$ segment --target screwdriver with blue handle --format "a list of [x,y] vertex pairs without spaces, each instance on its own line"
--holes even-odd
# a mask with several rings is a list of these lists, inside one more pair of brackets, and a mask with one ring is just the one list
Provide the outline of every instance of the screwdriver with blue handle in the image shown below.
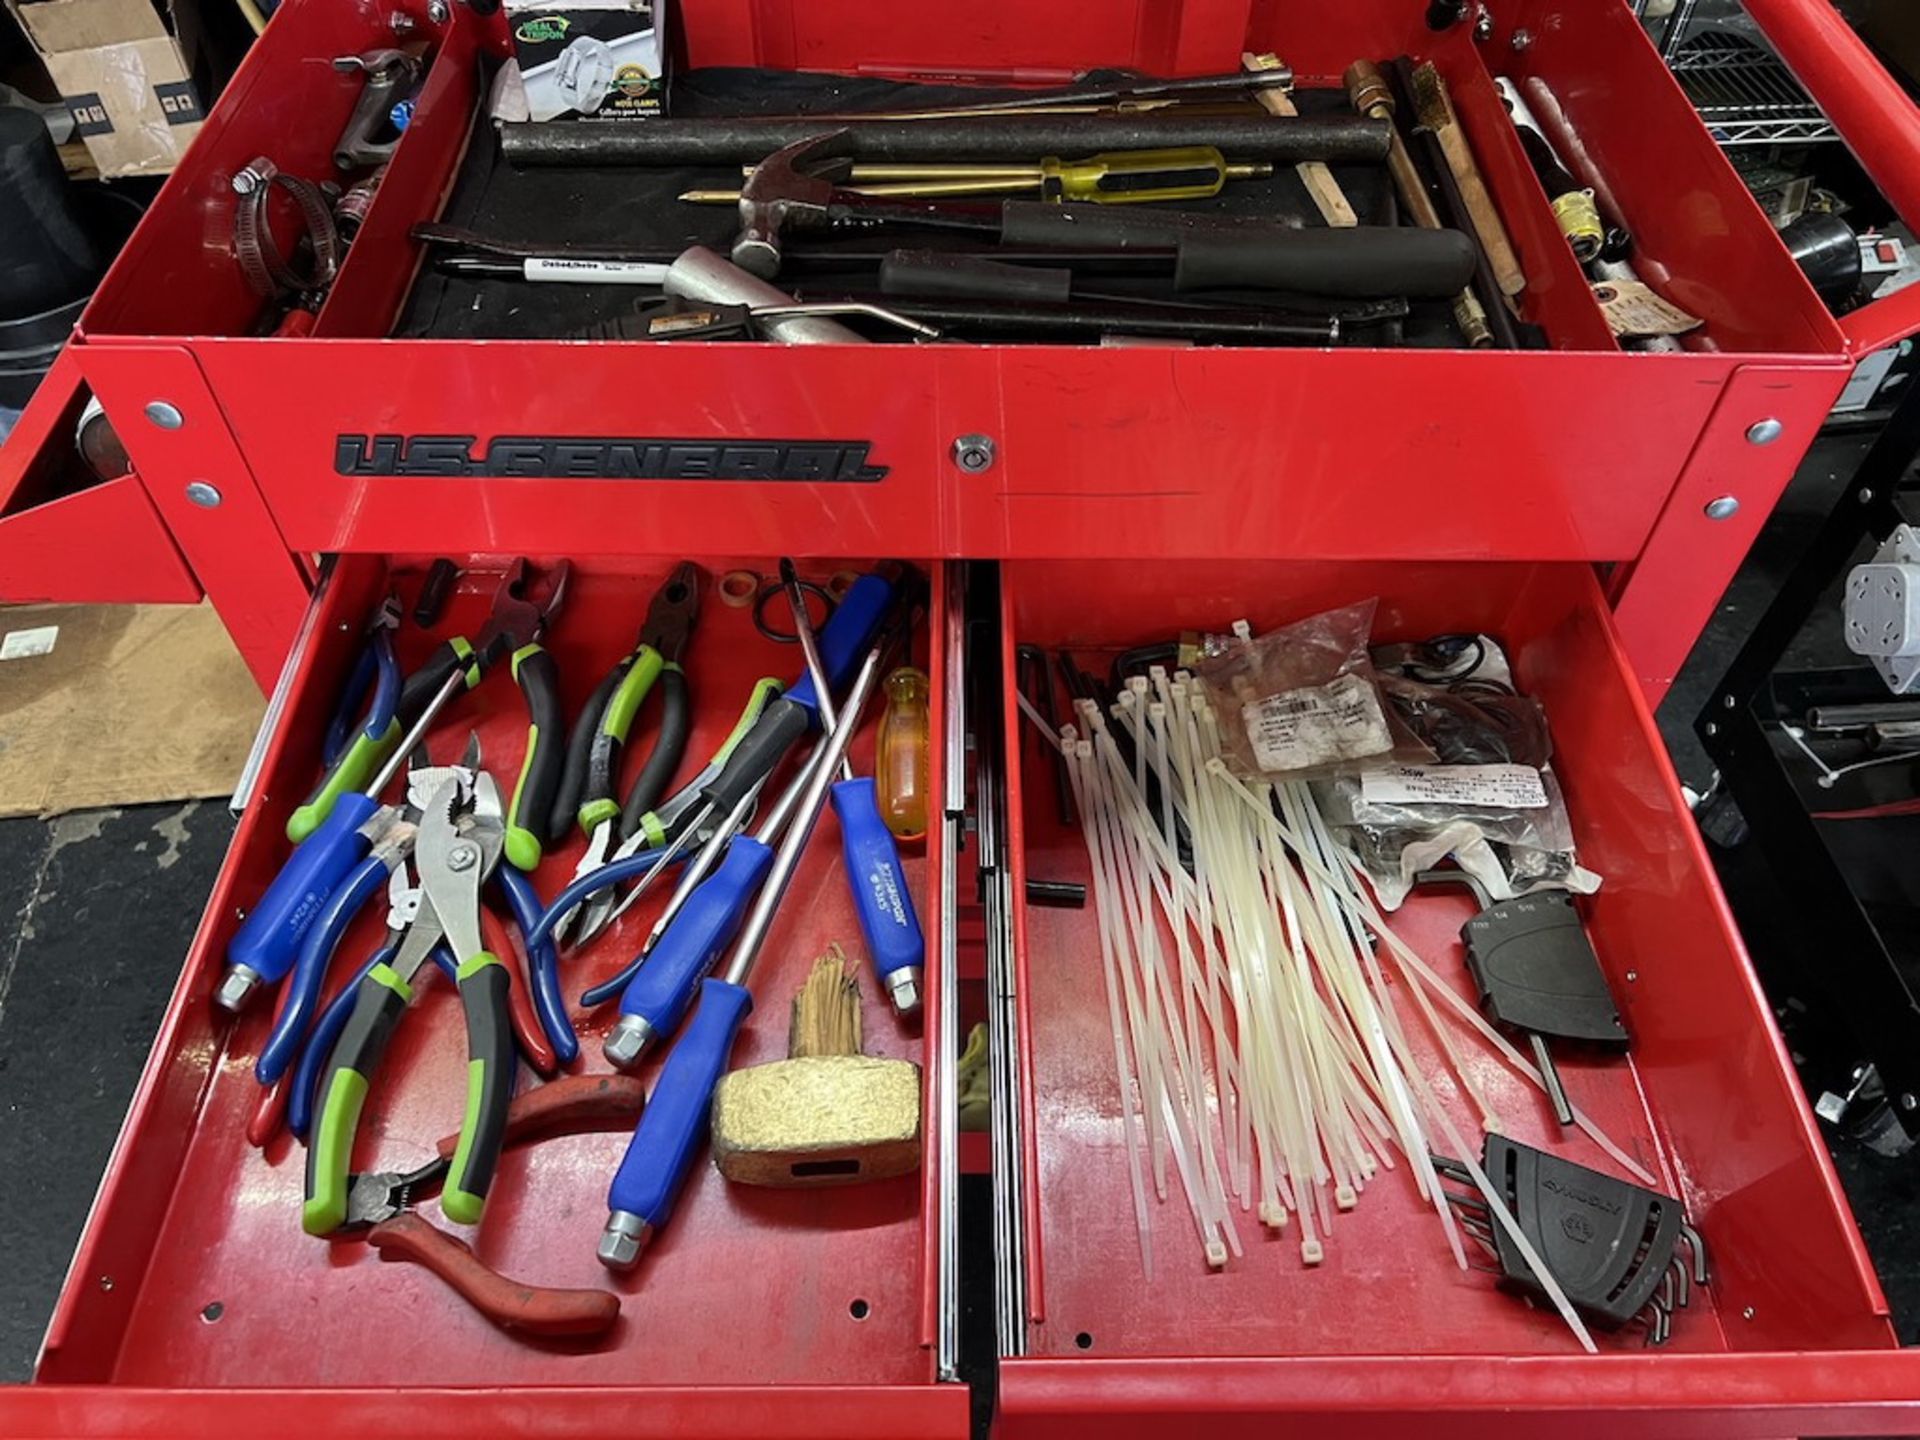
[[[716,813],[725,817],[688,867],[668,909],[641,952],[618,975],[591,990],[585,1000],[596,1004],[624,985],[621,1017],[607,1035],[602,1049],[610,1063],[623,1070],[636,1065],[657,1034],[669,1033],[677,1024],[700,978],[709,972],[770,860],[770,847],[801,787],[795,781],[756,837],[740,836],[760,789],[791,746],[818,722],[818,689],[809,673],[773,702],[735,748],[720,776],[704,790],[701,810],[627,899],[630,904],[691,840],[702,821]],[[875,573],[861,576],[848,591],[828,625],[821,644],[823,668],[831,681],[836,666],[844,673],[894,608],[897,594],[892,576]]]
[[[622,815],[623,840],[601,865],[577,868],[576,882],[646,850],[661,851],[679,841],[681,850],[696,837],[706,812],[701,809],[703,792],[722,772],[735,747],[754,726],[767,706],[784,692],[782,683],[775,677],[760,678],[727,737],[699,773],[659,807],[635,815],[630,791],[628,808]],[[586,946],[628,909],[635,895],[621,896],[615,883],[596,890],[577,910],[568,910],[552,930],[556,943]],[[626,983],[623,977],[608,998]]]
[[[873,968],[897,1015],[905,1016],[919,1012],[924,961],[924,939],[904,873],[895,837],[881,815],[876,782],[872,777],[855,777],[849,760],[842,759],[830,799],[840,827],[844,868]],[[836,725],[830,690],[793,563],[784,557],[778,564],[800,644],[816,688],[823,723],[830,728]]]
[[[671,1034],[678,1026],[698,987],[737,932],[747,909],[771,867],[777,843],[795,815],[819,756],[815,751],[776,802],[754,835],[735,834],[711,872],[699,875],[676,892],[677,907],[670,922],[634,965],[612,979],[583,994],[583,1004],[598,1004],[619,989],[622,1014],[603,1042],[603,1054],[618,1069],[633,1069],[657,1039]],[[759,797],[759,785],[738,804],[721,829],[737,831]]]
[[346,791],[337,796],[320,827],[300,843],[233,935],[227,949],[227,970],[215,995],[216,1005],[238,1014],[259,987],[278,984],[292,968],[306,935],[331,898],[368,855],[381,826],[372,823],[388,808],[397,819],[401,807],[383,807],[377,797],[386,789],[449,702],[467,687],[466,675],[458,671],[448,674],[365,791]]
[[707,1130],[713,1089],[728,1067],[734,1041],[753,1004],[746,984],[827,798],[828,791],[874,689],[894,636],[886,633],[870,647],[839,716],[810,763],[805,790],[720,975],[703,979],[692,1019],[667,1058],[608,1195],[609,1215],[596,1252],[604,1265],[619,1271],[633,1268],[652,1233],[667,1221]]

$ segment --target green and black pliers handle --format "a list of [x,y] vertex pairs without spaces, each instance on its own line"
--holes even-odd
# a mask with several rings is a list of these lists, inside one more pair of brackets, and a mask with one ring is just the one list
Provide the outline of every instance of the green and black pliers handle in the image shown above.
[[535,641],[514,651],[510,664],[528,711],[528,731],[522,766],[515,783],[506,820],[505,859],[517,869],[529,872],[538,867],[543,854],[546,822],[561,787],[566,757],[565,721],[560,698],[558,669],[550,653]]
[[[601,687],[606,693],[596,722],[584,737],[577,733],[569,749],[561,799],[573,801],[567,819],[577,823],[584,834],[591,836],[598,827],[617,818],[619,834],[628,833],[658,803],[678,769],[691,734],[692,707],[690,690],[682,667],[645,643],[622,660]],[[654,745],[622,804],[619,798],[619,781],[624,750],[640,708],[657,686],[661,696],[661,711]]]
[[[322,1071],[307,1159],[303,1229],[316,1236],[330,1235],[346,1224],[352,1151],[367,1093],[394,1032],[409,1008],[414,986],[391,965],[379,961],[358,984],[351,1013]],[[479,952],[456,965],[456,982],[465,1014],[469,1050],[467,1100],[461,1134],[442,1196],[442,1210],[458,1224],[478,1221],[501,1148],[507,1110],[511,1102],[516,1054],[508,1000],[509,973],[491,952]]]
[[290,815],[286,829],[289,840],[298,845],[320,827],[341,794],[363,790],[389,757],[393,747],[433,699],[451,673],[464,668],[469,691],[481,681],[486,662],[462,636],[444,641],[424,664],[405,678],[390,722],[377,737],[368,726],[355,734],[352,742],[308,800]]

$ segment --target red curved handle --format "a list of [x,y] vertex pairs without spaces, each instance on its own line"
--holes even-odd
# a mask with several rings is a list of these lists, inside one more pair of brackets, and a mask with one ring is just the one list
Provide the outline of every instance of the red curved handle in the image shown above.
[[[1910,226],[1920,231],[1920,109],[1828,0],[1743,0],[1746,9],[1812,98],[1819,105],[1897,213]],[[1841,325],[1855,354],[1869,353],[1920,331],[1920,287],[1916,285],[1846,316]]]

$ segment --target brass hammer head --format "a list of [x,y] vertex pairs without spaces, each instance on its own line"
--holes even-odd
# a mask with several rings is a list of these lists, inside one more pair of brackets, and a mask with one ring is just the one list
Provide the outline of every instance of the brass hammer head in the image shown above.
[[727,1074],[715,1090],[711,1118],[712,1151],[718,1170],[732,1182],[764,1186],[805,1187],[858,1183],[909,1173],[920,1164],[921,1068],[911,1062],[856,1055],[823,1055],[772,1062]]

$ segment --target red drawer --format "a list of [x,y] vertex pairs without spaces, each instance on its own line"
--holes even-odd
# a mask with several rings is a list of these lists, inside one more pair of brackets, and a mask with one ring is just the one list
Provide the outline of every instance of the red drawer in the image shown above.
[[[164,515],[214,598],[290,635],[300,604],[298,573],[261,573],[271,550],[405,552],[426,513],[452,550],[622,553],[635,533],[657,552],[700,548],[717,522],[743,547],[1020,557],[1579,559],[1634,567],[1622,631],[1651,690],[1669,679],[1850,371],[1849,347],[1624,7],[1613,0],[1515,0],[1480,42],[1463,26],[1435,36],[1403,0],[1161,0],[974,4],[965,25],[909,5],[879,18],[860,0],[690,0],[680,10],[688,63],[882,71],[1126,64],[1163,73],[1231,69],[1244,49],[1279,51],[1309,86],[1329,86],[1355,57],[1421,53],[1446,74],[1527,269],[1526,316],[1546,328],[1549,352],[1167,349],[1000,345],[853,347],[386,340],[421,259],[407,229],[441,213],[479,101],[476,53],[502,42],[460,5],[438,26],[423,3],[400,7],[439,48],[413,125],[310,339],[250,339],[258,310],[227,250],[232,174],[259,153],[318,175],[358,83],[313,59],[389,42],[392,7],[287,0],[86,315],[83,366],[128,437]],[[856,482],[647,481],[514,475],[401,476],[340,473],[340,438],[381,435],[463,437],[477,453],[501,435],[863,444],[871,468]],[[1609,336],[1496,100],[1493,75],[1549,89],[1635,230],[1641,268],[1709,322],[1683,355],[1623,354]],[[971,432],[994,438],[997,460],[983,475],[958,470],[952,443]],[[183,486],[211,464],[226,500],[219,516],[193,512]],[[183,411],[184,427],[160,432],[139,417],[154,398]],[[1704,521],[1700,493],[1742,502],[1733,520]],[[1760,448],[1745,437],[1763,419],[1781,422],[1781,440]],[[1826,0],[1775,0],[1770,11],[1820,9]],[[1875,147],[1903,157],[1911,137],[1890,136]]]
[[[1589,571],[1563,564],[1124,566],[1032,563],[1006,566],[1004,609],[1012,643],[1072,647],[1082,667],[1104,674],[1108,653],[1184,628],[1217,629],[1245,615],[1258,630],[1377,594],[1379,641],[1479,629],[1505,640],[1521,687],[1545,703],[1582,861],[1606,877],[1583,911],[1635,1042],[1629,1062],[1569,1061],[1567,1091],[1688,1210],[1713,1262],[1712,1284],[1696,1291],[1665,1348],[1644,1349],[1640,1332],[1597,1336],[1601,1354],[1585,1357],[1556,1316],[1497,1293],[1488,1273],[1460,1273],[1402,1168],[1376,1177],[1353,1211],[1335,1215],[1319,1268],[1301,1266],[1298,1221],[1277,1240],[1236,1210],[1245,1257],[1209,1274],[1175,1178],[1164,1205],[1150,1197],[1155,1273],[1145,1275],[1135,1231],[1094,911],[1017,907],[1018,977],[1027,1118],[1027,1323],[999,1376],[1005,1435],[1143,1436],[1185,1426],[1214,1435],[1270,1435],[1276,1421],[1319,1421],[1333,1434],[1755,1436],[1908,1432],[1920,1407],[1920,1354],[1897,1351],[1886,1304]],[[1059,822],[1049,766],[1029,733],[1011,770],[1016,897],[1026,879],[1089,880],[1082,838]],[[1461,1025],[1455,1031],[1471,1072],[1513,1137],[1619,1174],[1585,1139],[1563,1140],[1542,1098]],[[1457,931],[1474,907],[1465,896],[1420,892],[1391,924],[1472,1003]],[[1471,1134],[1470,1107],[1454,1102],[1454,1121]]]
[[[251,1074],[272,1006],[257,1006],[231,1026],[210,1002],[237,912],[253,903],[287,851],[283,823],[308,790],[321,729],[359,642],[361,622],[391,581],[411,598],[419,566],[350,557],[335,568],[260,779],[185,967],[60,1300],[32,1386],[0,1388],[0,1427],[11,1433],[144,1433],[245,1424],[306,1428],[473,1434],[528,1428],[551,1434],[906,1436],[965,1433],[965,1389],[934,1383],[936,1147],[921,1174],[833,1191],[752,1191],[727,1184],[702,1157],[668,1226],[634,1274],[613,1279],[593,1254],[609,1181],[628,1140],[624,1133],[560,1139],[507,1154],[476,1244],[490,1265],[533,1284],[614,1287],[625,1314],[602,1344],[530,1343],[495,1329],[419,1267],[384,1262],[364,1244],[315,1242],[299,1228],[304,1150],[283,1133],[262,1153],[244,1139],[259,1090]],[[459,1120],[467,1061],[463,1026],[449,986],[433,984],[401,1027],[361,1128],[360,1169],[408,1168]],[[815,837],[755,975],[762,1002],[734,1054],[737,1065],[786,1055],[787,998],[830,940],[858,951],[859,937],[829,820]],[[669,561],[576,566],[570,599],[549,636],[572,714],[633,637]],[[688,757],[711,754],[758,675],[793,671],[798,651],[760,638],[749,615],[709,595],[686,663],[697,714]],[[514,682],[500,674],[461,702],[432,739],[436,759],[458,755],[471,727],[503,788],[518,774],[526,724]],[[905,856],[928,941],[929,1034],[939,1022],[938,843]],[[568,999],[630,957],[654,910],[649,900],[562,975]],[[871,981],[863,982],[868,1052],[922,1059],[922,1035],[893,1021]],[[466,577],[441,631],[473,634],[498,575]],[[386,913],[375,903],[343,941],[334,974],[378,945]],[[569,879],[581,845],[576,836],[533,877],[549,899]],[[583,1070],[605,1070],[598,1042],[616,1006],[579,1019]],[[942,652],[922,635],[913,647],[943,705]],[[434,642],[408,627],[401,660],[417,664]],[[946,622],[935,576],[932,633]],[[744,562],[711,559],[713,574]]]

